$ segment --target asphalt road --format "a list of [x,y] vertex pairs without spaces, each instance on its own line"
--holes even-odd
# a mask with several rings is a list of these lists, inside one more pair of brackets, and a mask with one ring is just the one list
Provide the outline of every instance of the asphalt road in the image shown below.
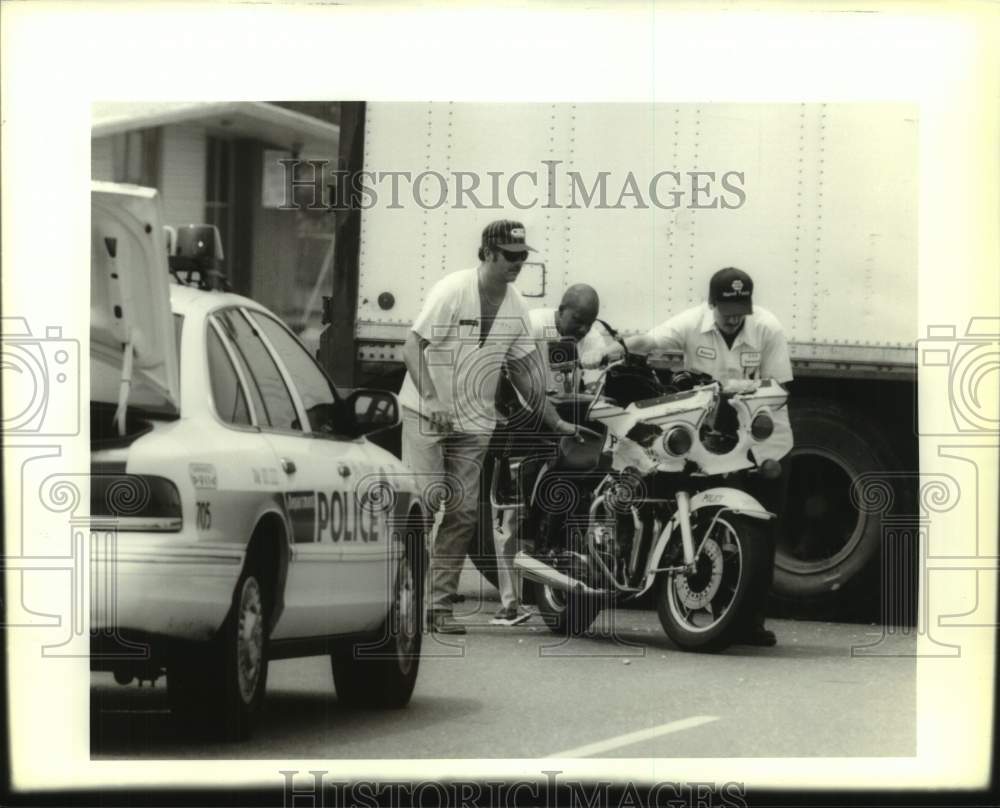
[[455,612],[470,628],[465,638],[426,635],[418,683],[410,706],[400,711],[368,712],[345,708],[338,704],[327,657],[271,662],[264,718],[251,740],[237,744],[222,744],[175,736],[167,713],[165,679],[153,687],[117,686],[109,673],[92,674],[91,744],[93,758],[296,758],[363,759],[424,758],[913,756],[916,742],[914,631],[887,633],[876,625],[769,620],[779,639],[777,648],[734,647],[719,655],[702,655],[679,652],[664,635],[653,611],[619,611],[614,621],[602,619],[588,635],[564,643],[548,632],[538,617],[513,629],[488,625],[497,602],[477,597],[478,581],[464,581],[467,599]]

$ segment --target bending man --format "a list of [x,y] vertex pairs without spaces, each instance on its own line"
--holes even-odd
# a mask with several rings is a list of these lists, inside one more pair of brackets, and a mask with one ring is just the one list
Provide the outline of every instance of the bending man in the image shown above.
[[467,551],[478,521],[480,471],[496,421],[495,394],[502,367],[507,366],[513,384],[532,410],[541,413],[548,430],[560,434],[574,434],[576,428],[561,420],[545,400],[542,365],[528,326],[528,309],[514,285],[529,251],[523,225],[506,219],[489,224],[482,233],[478,267],[452,273],[433,286],[406,340],[403,351],[407,372],[399,397],[403,408],[402,460],[422,480],[429,513],[445,508],[431,555],[431,627],[438,633],[465,634],[465,627],[452,618],[453,602]]

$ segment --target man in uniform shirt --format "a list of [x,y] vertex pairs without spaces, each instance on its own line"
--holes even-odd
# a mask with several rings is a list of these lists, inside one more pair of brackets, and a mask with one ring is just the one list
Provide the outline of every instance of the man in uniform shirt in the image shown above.
[[[792,370],[784,330],[775,316],[765,309],[753,303],[753,282],[749,275],[740,269],[730,267],[717,271],[710,279],[708,301],[674,316],[646,333],[626,338],[626,344],[630,352],[645,354],[653,350],[683,352],[685,369],[707,374],[731,389],[739,387],[741,381],[771,379],[784,385],[792,380]],[[773,413],[774,433],[764,446],[754,452],[758,462],[767,459],[781,460],[782,473],[776,481],[757,480],[748,485],[779,518],[772,521],[769,571],[772,577],[777,524],[781,517],[787,492],[787,453],[792,447],[792,435],[787,406]],[[764,628],[764,613],[755,615],[749,636],[744,638],[748,644],[771,646],[777,642],[774,633]],[[606,356],[613,358],[616,352],[613,348]]]
[[503,220],[491,223],[483,231],[477,267],[449,274],[432,287],[404,345],[403,354],[407,372],[399,397],[403,413],[402,460],[422,481],[437,480],[445,487],[424,484],[428,512],[434,514],[443,503],[444,512],[434,543],[431,574],[431,627],[438,633],[465,634],[465,627],[453,619],[452,608],[467,549],[477,525],[480,471],[496,421],[495,392],[502,368],[506,365],[512,382],[531,410],[541,413],[547,429],[558,434],[575,434],[575,427],[561,420],[544,396],[543,369],[528,327],[529,317],[526,303],[513,285],[529,252],[523,225],[518,222]]

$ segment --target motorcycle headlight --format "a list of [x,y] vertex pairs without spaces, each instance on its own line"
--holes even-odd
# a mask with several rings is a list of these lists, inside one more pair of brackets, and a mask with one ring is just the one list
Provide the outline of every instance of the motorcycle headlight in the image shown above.
[[778,461],[771,459],[766,459],[760,466],[760,475],[765,479],[771,480],[776,479],[781,476],[782,470],[781,466]]
[[692,436],[690,431],[686,428],[682,426],[675,426],[666,433],[662,440],[662,444],[665,451],[674,456],[681,456],[690,451],[692,444]]
[[759,413],[753,420],[751,424],[751,433],[754,439],[760,441],[767,439],[772,435],[774,428],[774,422],[770,415],[766,413]]

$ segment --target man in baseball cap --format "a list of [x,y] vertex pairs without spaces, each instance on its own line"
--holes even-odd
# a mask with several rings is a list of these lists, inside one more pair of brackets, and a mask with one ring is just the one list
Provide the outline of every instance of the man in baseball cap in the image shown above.
[[729,267],[720,270],[713,274],[709,284],[709,301],[726,314],[753,314],[752,300],[753,286],[753,281],[747,273],[737,268]]
[[[710,279],[707,301],[678,314],[643,334],[627,337],[626,343],[630,352],[648,353],[654,350],[683,352],[685,369],[708,375],[725,386],[769,378],[785,386],[792,378],[792,369],[784,330],[776,317],[764,308],[753,304],[753,282],[749,274],[735,267],[726,267],[715,272]],[[772,520],[769,551],[772,560],[770,571],[772,575],[776,533],[787,495],[788,455],[793,443],[787,407],[773,413],[774,433],[765,445],[754,448],[754,456],[758,463],[768,459],[780,461],[782,473],[777,479],[746,486],[772,512],[779,514],[779,520]],[[764,627],[765,616],[762,609],[753,618],[740,642],[771,647],[776,643],[775,634]],[[605,355],[614,359],[618,352],[613,349]]]
[[[536,250],[525,243],[525,229],[522,223],[511,220],[497,220],[487,225],[482,232],[481,252],[493,249],[505,250],[516,254]],[[479,260],[483,260],[482,253]],[[522,260],[527,259],[526,254]]]
[[[478,524],[481,497],[489,504],[489,492],[479,493],[480,473],[497,421],[496,388],[504,369],[529,410],[539,416],[547,431],[557,435],[576,435],[577,427],[562,420],[554,406],[546,399],[544,369],[531,332],[529,308],[514,284],[528,255],[524,226],[520,222],[501,220],[488,224],[482,233],[478,265],[443,276],[429,291],[402,349],[407,371],[399,396],[402,413],[402,459],[421,483],[427,513],[433,514],[444,507],[431,552],[430,622],[434,632],[464,635],[466,626],[454,619],[453,610],[460,575]],[[439,496],[439,487],[426,482],[444,479],[457,496]],[[524,619],[516,613],[508,625]]]

